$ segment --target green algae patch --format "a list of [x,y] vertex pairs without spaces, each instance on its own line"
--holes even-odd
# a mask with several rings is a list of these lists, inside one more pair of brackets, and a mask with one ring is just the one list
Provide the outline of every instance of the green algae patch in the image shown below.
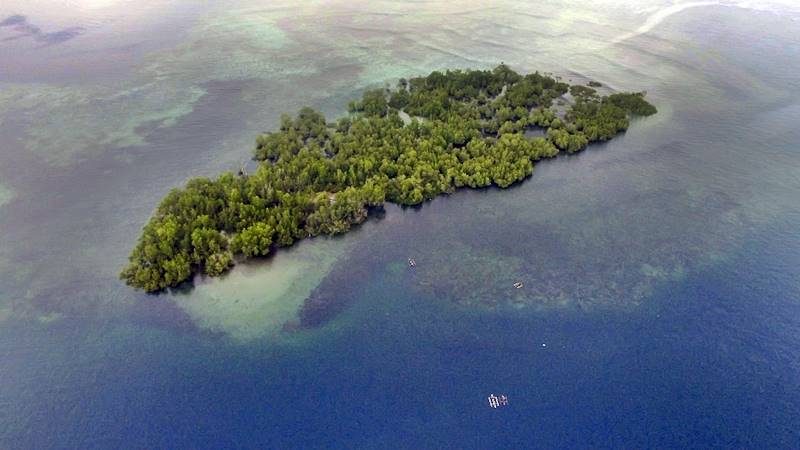
[[14,196],[14,194],[12,190],[0,184],[0,207],[1,207],[12,200]]
[[2,323],[6,321],[11,318],[12,312],[11,308],[9,307],[0,307],[0,323]]
[[[17,112],[25,126],[24,146],[28,151],[41,157],[52,166],[68,166],[82,157],[103,152],[109,149],[143,145],[146,138],[140,131],[141,127],[163,128],[172,126],[181,118],[192,112],[195,104],[206,92],[201,87],[174,85],[167,83],[148,82],[140,84],[133,82],[130,88],[120,91],[115,86],[56,86],[40,84],[7,85],[0,88],[0,106]],[[54,152],[52,142],[60,142]],[[43,116],[50,117],[48,121],[38,120]]]
[[42,324],[50,324],[55,322],[63,318],[63,314],[56,312],[50,312],[50,313],[39,315],[36,319]]

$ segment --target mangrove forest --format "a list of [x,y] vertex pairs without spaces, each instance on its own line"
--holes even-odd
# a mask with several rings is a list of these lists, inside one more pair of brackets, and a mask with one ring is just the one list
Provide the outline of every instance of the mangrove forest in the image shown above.
[[[332,123],[312,108],[302,108],[296,116],[283,115],[279,129],[256,137],[255,158],[260,164],[253,172],[224,173],[215,179],[191,178],[182,189],[174,189],[164,198],[145,227],[120,276],[128,284],[152,293],[177,285],[200,273],[215,277],[230,269],[235,260],[266,255],[306,237],[344,233],[386,202],[413,206],[462,187],[507,187],[531,175],[536,161],[582,150],[592,142],[605,141],[627,129],[631,117],[653,115],[657,109],[644,99],[644,93],[597,93],[600,83],[572,86],[553,76],[537,73],[522,75],[502,64],[492,70],[451,70],[409,79],[400,79],[396,87],[370,90],[348,105],[348,114]],[[526,137],[526,130],[543,129],[544,136]]]

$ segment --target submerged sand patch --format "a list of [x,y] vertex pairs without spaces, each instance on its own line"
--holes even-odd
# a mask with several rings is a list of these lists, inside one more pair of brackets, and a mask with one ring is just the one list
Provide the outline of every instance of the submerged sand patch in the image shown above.
[[195,290],[188,294],[178,294],[174,296],[175,302],[188,313],[198,327],[211,331],[223,333],[234,339],[244,341],[266,336],[276,336],[282,331],[285,324],[295,319],[299,308],[312,291],[328,273],[341,255],[349,249],[350,243],[343,239],[312,239],[278,252],[270,260],[239,265],[226,276],[219,278],[197,278]]

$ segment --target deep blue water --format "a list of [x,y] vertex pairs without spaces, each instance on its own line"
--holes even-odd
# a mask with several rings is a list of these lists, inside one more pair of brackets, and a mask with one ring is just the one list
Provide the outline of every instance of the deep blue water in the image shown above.
[[[417,29],[414,21],[381,23],[398,41],[387,44],[362,5],[366,25],[348,16],[275,7],[293,17],[282,29],[299,47],[274,48],[275,34],[245,42],[266,59],[290,55],[319,71],[276,73],[237,54],[229,64],[235,75],[219,70],[214,38],[228,45],[213,16],[178,8],[175,34],[140,42],[120,57],[118,47],[71,52],[80,61],[116,54],[131,68],[146,67],[134,84],[113,70],[77,84],[107,88],[102,99],[72,105],[83,115],[113,110],[115,85],[127,102],[121,116],[135,119],[150,88],[168,99],[187,79],[206,90],[189,112],[168,125],[147,118],[136,130],[147,139],[137,146],[125,140],[54,162],[25,146],[59,120],[72,125],[58,100],[75,101],[69,88],[84,66],[54,67],[47,77],[31,74],[30,81],[65,78],[57,95],[38,85],[25,85],[33,93],[0,104],[0,185],[14,193],[0,209],[0,448],[800,448],[800,113],[800,31],[795,15],[716,6],[692,8],[668,18],[649,32],[605,48],[591,48],[568,59],[544,50],[534,56],[526,42],[532,29],[542,50],[555,41],[572,50],[612,40],[618,29],[586,26],[559,35],[559,23],[546,14],[514,22],[526,5],[443,14],[431,4],[434,27]],[[619,89],[645,89],[660,111],[607,144],[538,165],[532,178],[509,190],[462,191],[411,210],[393,207],[340,240],[311,242],[296,253],[322,265],[329,245],[341,251],[313,294],[341,300],[342,310],[312,329],[252,333],[254,320],[212,307],[198,312],[184,303],[223,303],[253,290],[234,276],[174,295],[147,296],[122,286],[115,276],[137,232],[160,197],[187,177],[234,167],[249,154],[252,134],[276,122],[279,112],[307,103],[333,115],[366,84],[379,85],[395,73],[395,66],[359,76],[389,46],[398,71],[424,72],[434,66],[492,65],[494,60],[463,61],[463,55],[497,51],[496,42],[480,34],[487,27],[505,31],[507,63],[600,80]],[[34,67],[44,64],[42,56],[18,38],[0,49]],[[291,34],[295,20],[323,35],[341,35],[341,43],[323,44],[315,36]],[[260,5],[228,17],[245,29],[260,12]],[[273,277],[279,259],[238,269]],[[365,47],[368,51],[359,66],[328,67],[325,55],[348,63]],[[191,63],[205,54],[212,80],[197,78]],[[492,410],[485,399],[491,393],[508,395],[509,406]],[[14,90],[24,71],[16,70],[0,79]],[[77,23],[88,31],[62,45],[93,39],[92,24]],[[619,30],[636,30],[642,17],[621,19]],[[213,43],[191,36],[196,19]],[[470,42],[450,28],[464,27],[479,43]],[[515,278],[526,281],[520,292],[508,287]],[[419,264],[412,272],[404,262],[411,255]],[[83,141],[64,130],[69,146]],[[194,45],[168,50],[182,38]],[[402,2],[373,8],[402,8]],[[108,129],[121,125],[109,117]]]
[[[623,447],[650,448],[720,447],[725,448],[793,448],[798,443],[800,392],[796,339],[800,329],[797,255],[800,245],[792,224],[783,223],[755,237],[730,262],[659,290],[647,314],[598,314],[568,313],[487,315],[453,311],[427,299],[405,297],[396,282],[376,275],[360,295],[367,299],[346,312],[353,328],[320,346],[299,352],[266,349],[261,345],[226,345],[206,336],[179,336],[126,331],[124,338],[100,329],[88,333],[67,320],[46,339],[40,333],[18,331],[26,344],[4,353],[16,367],[4,373],[3,382],[35,387],[36,392],[18,392],[6,402],[39,401],[45,407],[33,415],[14,420],[49,423],[46,434],[32,428],[16,444],[40,447],[270,447],[417,448]],[[503,392],[510,396],[510,406],[496,411],[484,406],[486,392]],[[95,347],[109,348],[114,348],[101,355],[88,355]],[[792,236],[777,246],[773,238],[777,234]],[[36,357],[27,354],[28,348],[47,349]],[[72,371],[66,360],[82,362]]]

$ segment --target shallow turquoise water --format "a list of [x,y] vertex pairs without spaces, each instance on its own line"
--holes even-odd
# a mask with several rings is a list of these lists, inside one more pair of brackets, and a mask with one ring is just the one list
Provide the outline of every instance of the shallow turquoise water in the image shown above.
[[[787,10],[758,11],[728,6],[693,7],[670,15],[641,34],[630,34],[660,11],[610,6],[601,11],[575,5],[544,12],[523,3],[445,6],[436,2],[260,6],[247,2],[191,8],[182,3],[144,3],[126,23],[118,20],[120,3],[87,2],[73,12],[18,2],[0,15],[21,14],[46,32],[82,26],[79,36],[46,46],[33,34],[0,43],[0,55],[11,67],[0,75],[0,447],[398,447],[405,448],[614,447],[797,447],[800,443],[800,272],[800,183],[797,16]],[[340,239],[309,241],[271,260],[242,267],[220,281],[198,280],[195,289],[161,296],[143,296],[121,285],[115,276],[140,228],[162,195],[188,177],[234,168],[248,158],[253,134],[274,125],[280,113],[309,104],[333,116],[361,89],[444,66],[491,67],[500,59],[522,71],[540,69],[576,79],[595,78],[617,89],[645,89],[661,111],[608,144],[539,165],[531,179],[509,190],[463,191],[411,210],[388,206],[385,214]],[[297,308],[309,295],[338,302],[320,326],[293,332]],[[491,392],[509,395],[510,406],[492,411],[484,400]],[[419,262],[414,273],[404,266],[409,255]],[[526,281],[521,292],[508,287],[516,278]],[[0,39],[20,33],[2,26]]]

